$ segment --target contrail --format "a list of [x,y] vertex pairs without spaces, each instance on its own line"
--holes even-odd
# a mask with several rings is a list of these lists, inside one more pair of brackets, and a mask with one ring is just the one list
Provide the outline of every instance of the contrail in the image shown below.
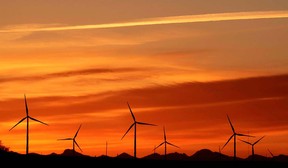
[[159,17],[139,20],[114,23],[101,24],[85,25],[66,26],[58,27],[31,28],[26,28],[18,29],[14,28],[6,29],[0,29],[0,33],[26,32],[50,31],[57,31],[74,30],[97,29],[117,28],[126,27],[141,26],[156,25],[169,24],[192,23],[204,22],[225,21],[241,20],[262,19],[287,18],[288,18],[288,11],[255,11],[253,12],[245,12],[223,13],[208,14],[194,15],[187,15],[167,17]]

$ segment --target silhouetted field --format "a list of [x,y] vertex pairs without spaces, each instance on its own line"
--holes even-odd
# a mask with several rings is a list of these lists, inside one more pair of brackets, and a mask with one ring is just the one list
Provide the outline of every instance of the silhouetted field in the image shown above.
[[158,157],[159,158],[149,158],[145,157],[136,159],[132,157],[112,157],[104,156],[94,157],[83,155],[77,155],[71,156],[60,154],[41,155],[37,154],[32,154],[26,155],[13,152],[0,152],[0,161],[2,165],[12,166],[33,167],[73,167],[78,166],[82,168],[89,167],[110,167],[114,166],[127,168],[130,167],[145,167],[149,168],[154,167],[197,167],[235,167],[243,168],[250,167],[259,167],[263,168],[268,167],[278,168],[279,167],[283,167],[288,168],[288,163],[287,156],[282,156],[282,160],[276,160],[272,158],[265,160],[256,160],[242,159],[234,161],[235,160],[220,160],[202,159],[200,158],[192,160],[191,157],[185,158],[166,158],[166,159]]
[[114,166],[127,168],[130,167],[167,167],[219,167],[244,167],[242,168],[251,167],[271,167],[275,168],[282,167],[287,167],[288,163],[284,162],[275,162],[271,161],[267,162],[261,161],[199,161],[177,160],[158,160],[144,159],[140,159],[108,158],[84,157],[78,156],[26,156],[22,156],[6,158],[1,157],[1,163],[5,165],[16,166],[20,165],[24,167],[68,167],[73,167],[78,166],[83,168],[88,167],[110,167]]

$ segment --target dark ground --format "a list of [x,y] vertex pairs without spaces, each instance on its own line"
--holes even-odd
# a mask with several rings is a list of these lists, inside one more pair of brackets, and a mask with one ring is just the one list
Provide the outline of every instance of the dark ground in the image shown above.
[[22,155],[20,156],[0,156],[1,165],[5,165],[5,167],[12,167],[16,166],[27,167],[75,167],[83,168],[88,167],[123,167],[127,168],[132,167],[145,167],[149,168],[156,167],[189,167],[193,168],[202,167],[219,167],[228,168],[238,167],[244,168],[251,167],[255,168],[259,167],[263,168],[267,167],[280,168],[278,167],[288,168],[288,162],[268,161],[206,161],[172,160],[159,160],[143,159],[125,158],[92,157],[70,156],[28,156]]
[[131,167],[136,168],[138,167],[143,168],[163,167],[168,168],[173,167],[180,168],[184,167],[195,168],[202,168],[206,167],[210,168],[214,167],[227,168],[267,168],[288,168],[288,156],[284,155],[275,156],[271,158],[264,157],[257,154],[252,161],[249,157],[245,159],[238,158],[235,162],[232,157],[227,156],[223,155],[220,157],[219,153],[205,149],[197,152],[192,156],[188,156],[184,154],[174,153],[167,155],[166,160],[162,155],[156,154],[148,155],[147,157],[141,158],[136,159],[129,155],[125,153],[123,153],[116,157],[109,157],[105,156],[93,157],[81,154],[76,152],[76,154],[70,150],[65,150],[62,154],[58,154],[42,155],[36,153],[27,155],[14,152],[10,152],[0,151],[0,159],[1,167],[27,167],[31,168],[36,167],[49,167],[47,168],[56,167],[61,167],[65,168],[74,167],[84,168],[89,167],[118,167],[129,168]]

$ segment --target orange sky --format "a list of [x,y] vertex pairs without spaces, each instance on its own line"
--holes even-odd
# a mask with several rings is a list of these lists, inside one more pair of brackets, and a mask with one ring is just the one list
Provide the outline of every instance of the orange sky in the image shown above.
[[[73,137],[81,123],[81,128],[76,139],[84,154],[97,156],[105,154],[105,143],[108,142],[108,155],[115,156],[123,152],[133,155],[133,130],[120,140],[133,121],[127,105],[128,101],[138,121],[156,124],[156,127],[144,126],[137,126],[137,156],[141,157],[152,153],[154,146],[163,142],[163,126],[165,126],[168,141],[180,147],[180,149],[168,146],[168,152],[179,152],[191,155],[198,150],[205,148],[217,151],[219,146],[223,146],[232,134],[226,115],[228,114],[236,130],[241,133],[253,135],[257,138],[243,138],[252,142],[265,135],[263,139],[255,146],[255,153],[267,156],[269,150],[274,154],[288,154],[288,122],[287,118],[288,104],[288,59],[287,54],[288,2],[284,0],[263,0],[260,5],[258,0],[244,0],[238,1],[220,0],[216,2],[191,0],[168,1],[126,0],[120,2],[109,0],[104,1],[90,0],[68,2],[55,0],[47,1],[26,1],[14,0],[1,2],[0,11],[1,18],[0,27],[0,135],[2,143],[13,151],[25,154],[25,123],[21,123],[11,131],[8,130],[25,116],[24,95],[26,93],[30,116],[49,124],[49,127],[33,121],[30,122],[30,140],[29,151],[42,154],[61,153],[67,148],[72,148],[72,141],[57,141],[57,139]],[[246,157],[251,153],[251,147],[238,140],[237,145],[237,156]],[[231,142],[222,150],[224,154],[233,156],[233,143]],[[163,154],[165,150],[161,146],[156,152]]]

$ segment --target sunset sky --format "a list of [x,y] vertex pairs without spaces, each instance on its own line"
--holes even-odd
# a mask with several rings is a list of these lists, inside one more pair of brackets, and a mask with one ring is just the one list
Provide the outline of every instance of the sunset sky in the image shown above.
[[[29,152],[42,154],[61,153],[66,149],[72,149],[72,141],[58,141],[57,139],[73,137],[81,123],[82,125],[76,140],[85,155],[96,156],[104,155],[108,142],[108,156],[115,156],[124,152],[133,155],[133,128],[121,141],[121,138],[133,122],[127,103],[128,101],[137,120],[158,126],[137,126],[137,157],[142,157],[153,153],[153,148],[163,142],[163,126],[165,126],[168,141],[180,147],[167,146],[167,153],[177,152],[191,155],[204,148],[216,151],[225,144],[232,133],[227,117],[228,114],[236,132],[252,135],[256,138],[241,138],[252,143],[261,137],[266,135],[255,147],[255,154],[269,156],[268,149],[275,155],[288,154],[288,0],[282,0],[165,0],[48,0],[2,0],[0,8],[0,139],[3,145],[16,152],[25,154],[26,136],[26,121],[9,131],[13,126],[25,116],[24,94],[26,94],[30,116],[48,124],[48,126],[30,120],[30,131]],[[251,154],[251,147],[237,139],[237,155],[244,158]],[[221,152],[233,157],[233,140]],[[155,151],[164,155],[163,146]]]

